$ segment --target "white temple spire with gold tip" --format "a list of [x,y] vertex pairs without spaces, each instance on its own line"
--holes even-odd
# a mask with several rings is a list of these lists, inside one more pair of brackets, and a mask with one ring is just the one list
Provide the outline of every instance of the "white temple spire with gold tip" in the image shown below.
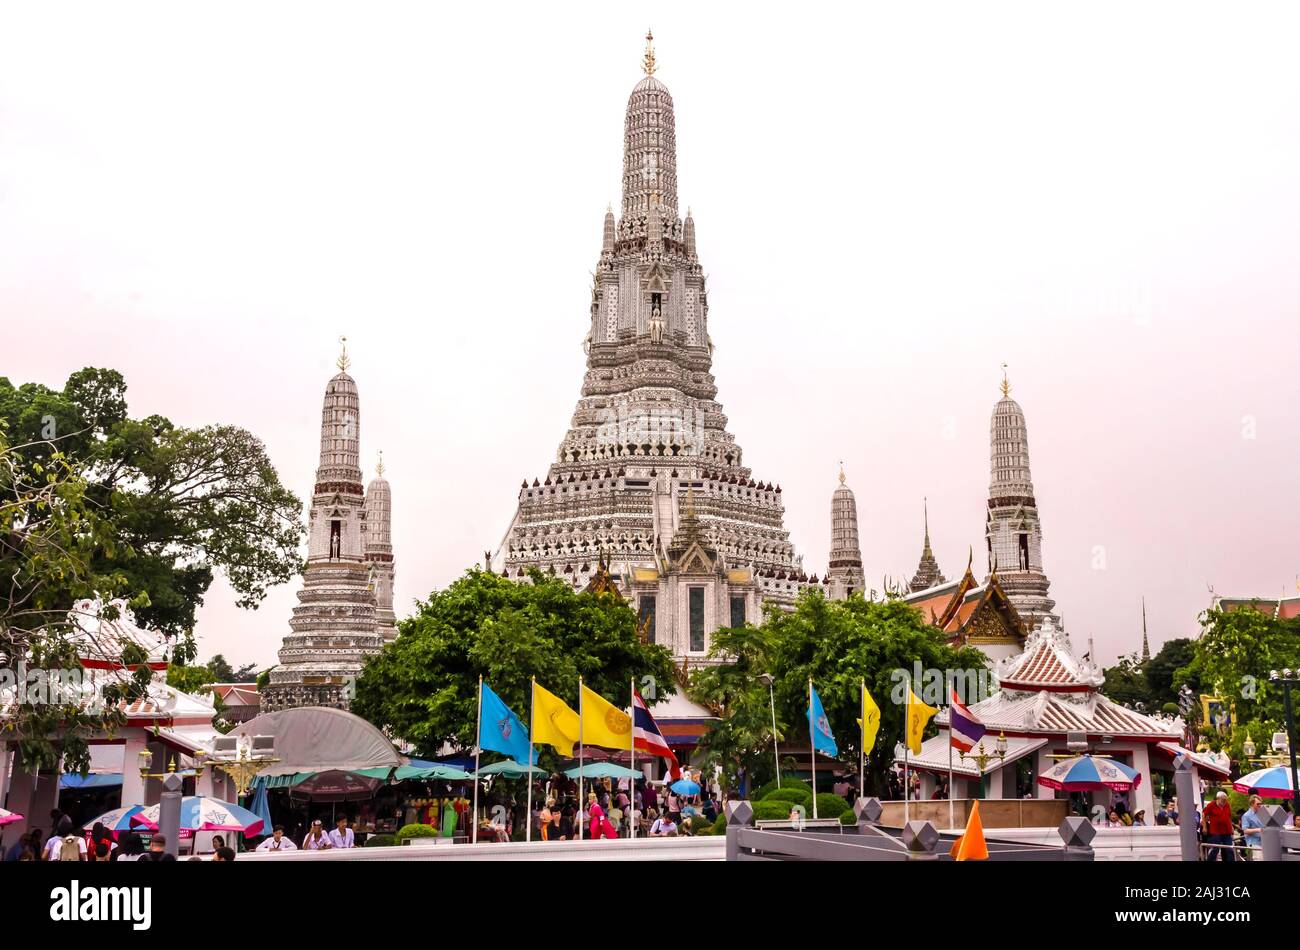
[[656,70],[656,65],[653,44],[653,36],[652,31],[648,29],[646,36],[646,48],[644,53],[642,66],[644,71],[647,76],[652,76]]

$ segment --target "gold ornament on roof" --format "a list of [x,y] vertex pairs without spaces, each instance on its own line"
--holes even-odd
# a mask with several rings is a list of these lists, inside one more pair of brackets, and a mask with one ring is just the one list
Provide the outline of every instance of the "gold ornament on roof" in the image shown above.
[[350,359],[347,353],[346,344],[346,336],[340,336],[339,340],[341,347],[341,351],[336,363],[340,371],[346,371],[350,365]]
[[384,474],[385,469],[382,450],[380,450],[378,454],[378,461],[376,467],[376,474],[380,476]]
[[656,69],[652,32],[648,30],[646,37],[646,50],[643,59],[643,67],[644,71],[647,76],[652,76]]
[[1001,391],[1004,397],[1009,397],[1010,386],[1007,375],[1007,363],[1002,363],[1003,379],[1000,386]]
[[843,461],[841,460],[839,464],[840,468],[838,478],[841,485],[845,485],[845,475]]

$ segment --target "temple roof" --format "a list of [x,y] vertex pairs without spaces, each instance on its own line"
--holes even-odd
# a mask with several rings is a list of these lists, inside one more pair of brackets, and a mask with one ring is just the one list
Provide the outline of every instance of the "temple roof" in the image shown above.
[[1003,689],[1030,691],[1071,692],[1088,692],[1099,688],[1104,682],[1104,677],[1095,662],[1076,660],[1070,647],[1068,636],[1056,628],[1049,617],[1043,625],[1031,634],[1021,654],[1004,659],[998,664],[996,675]]

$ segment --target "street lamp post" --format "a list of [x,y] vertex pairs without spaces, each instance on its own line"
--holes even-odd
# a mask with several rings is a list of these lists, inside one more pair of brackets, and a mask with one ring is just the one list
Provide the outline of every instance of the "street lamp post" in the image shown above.
[[964,762],[967,758],[974,760],[980,774],[980,784],[981,794],[986,794],[985,782],[987,777],[985,771],[989,763],[995,758],[1000,762],[1004,762],[1008,751],[1008,746],[1004,732],[1000,732],[994,748],[991,752],[985,750],[984,741],[981,739],[976,748],[969,753],[961,752],[959,753]]
[[774,759],[776,770],[776,777],[778,790],[781,786],[781,774],[779,756],[779,749],[777,741],[777,732],[775,715],[774,692],[774,679],[770,674],[764,673],[758,677],[760,681],[769,687],[769,692],[772,726],[772,731],[774,751]]
[[[1300,679],[1293,677],[1293,672],[1300,673],[1287,669],[1270,671],[1270,681],[1280,684],[1283,688],[1290,766],[1292,797],[1292,803],[1300,803],[1300,786],[1297,782],[1297,738],[1291,689],[1293,685],[1300,684]],[[1295,821],[1295,811],[1293,807],[1293,824]]]
[[[166,852],[174,857],[178,854],[181,808],[183,793],[183,776],[176,771],[176,762],[173,756],[164,773],[151,773],[153,754],[146,749],[139,752],[138,761],[141,778],[146,781],[151,778],[161,779],[162,790],[159,803],[158,832],[164,835]],[[201,749],[194,754],[196,786],[205,766],[205,753]]]

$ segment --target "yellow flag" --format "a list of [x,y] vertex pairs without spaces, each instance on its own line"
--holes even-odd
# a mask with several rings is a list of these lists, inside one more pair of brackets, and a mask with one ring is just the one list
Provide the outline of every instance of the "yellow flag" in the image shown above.
[[532,740],[534,744],[549,744],[565,757],[573,755],[573,745],[578,741],[580,729],[579,715],[557,697],[533,681]]
[[923,734],[930,719],[937,713],[937,709],[922,702],[915,694],[909,684],[906,721],[906,745],[913,754],[920,754]]
[[632,749],[632,720],[627,714],[584,685],[581,687],[582,739],[584,744],[614,749]]
[[862,751],[864,755],[869,753],[873,750],[880,724],[880,708],[863,685],[862,698],[862,718],[857,720],[862,734]]

